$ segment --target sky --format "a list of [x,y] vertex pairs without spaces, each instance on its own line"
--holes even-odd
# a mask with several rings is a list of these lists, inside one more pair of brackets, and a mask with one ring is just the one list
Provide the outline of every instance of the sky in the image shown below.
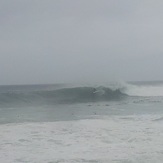
[[156,80],[163,80],[163,0],[137,0],[135,1],[129,0],[54,0],[1,0],[0,3],[0,84],[35,84],[58,83],[97,82],[105,82],[114,80],[131,81]]

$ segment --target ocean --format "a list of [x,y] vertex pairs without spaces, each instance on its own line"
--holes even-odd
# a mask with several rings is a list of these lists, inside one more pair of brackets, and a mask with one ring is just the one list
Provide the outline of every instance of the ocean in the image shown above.
[[0,86],[0,162],[5,163],[155,163],[163,163],[163,81],[155,81],[151,82],[109,82],[101,85],[97,84],[58,84],[36,85],[14,85]]

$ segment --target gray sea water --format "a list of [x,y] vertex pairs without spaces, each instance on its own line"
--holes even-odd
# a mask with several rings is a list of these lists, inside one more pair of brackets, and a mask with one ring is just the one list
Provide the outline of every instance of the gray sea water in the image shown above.
[[55,162],[57,163],[62,162],[118,162],[128,163],[143,162],[163,162],[163,110],[163,82],[157,81],[153,82],[127,82],[129,83],[112,82],[101,85],[96,84],[92,85],[72,85],[64,84],[42,85],[32,85],[0,86],[0,162],[8,162]]

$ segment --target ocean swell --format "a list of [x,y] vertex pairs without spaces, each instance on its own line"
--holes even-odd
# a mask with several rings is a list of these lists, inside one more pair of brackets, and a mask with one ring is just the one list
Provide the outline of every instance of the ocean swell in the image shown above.
[[112,101],[117,101],[125,99],[128,97],[137,98],[144,100],[145,97],[159,97],[157,96],[163,97],[163,85],[147,85],[149,84],[144,85],[124,83],[113,83],[103,86],[76,86],[62,85],[58,86],[58,85],[53,86],[47,85],[49,86],[36,86],[18,86],[0,87],[0,107],[28,106],[43,105],[67,104],[85,103],[89,102]]
[[75,103],[79,103],[94,102],[103,101],[120,100],[126,96],[125,94],[120,91],[120,89],[113,90],[109,88],[105,87],[96,87],[98,88],[92,87],[75,87],[73,88],[65,88],[54,90],[31,91],[27,92],[21,91],[17,91],[1,93],[0,96],[0,106],[15,106],[28,105],[47,104],[60,104]]

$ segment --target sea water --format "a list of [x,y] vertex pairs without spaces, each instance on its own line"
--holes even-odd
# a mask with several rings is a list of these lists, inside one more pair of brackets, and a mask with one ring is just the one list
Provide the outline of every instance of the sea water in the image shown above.
[[100,163],[139,163],[151,163],[155,162],[159,163],[163,162],[163,86],[163,82],[136,82],[124,83],[111,82],[101,85],[80,85],[68,85],[64,84],[44,85],[32,85],[10,86],[0,86],[0,162],[7,163],[29,162],[30,163],[87,163],[91,162]]

